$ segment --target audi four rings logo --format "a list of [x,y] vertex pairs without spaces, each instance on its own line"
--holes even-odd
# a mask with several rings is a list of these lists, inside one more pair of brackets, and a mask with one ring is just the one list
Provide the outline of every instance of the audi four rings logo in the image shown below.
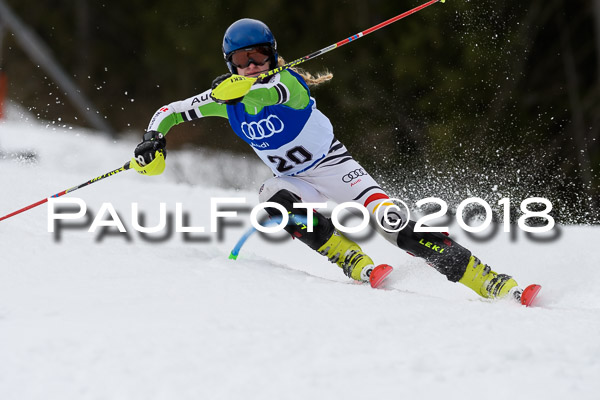
[[268,118],[259,120],[259,121],[247,123],[246,121],[241,124],[241,129],[244,134],[248,139],[253,140],[260,140],[265,139],[270,137],[276,133],[282,132],[285,126],[283,122],[275,115],[270,115]]
[[349,183],[353,180],[356,179],[361,176],[367,175],[367,174],[363,168],[359,168],[350,172],[342,177],[343,182],[348,183]]

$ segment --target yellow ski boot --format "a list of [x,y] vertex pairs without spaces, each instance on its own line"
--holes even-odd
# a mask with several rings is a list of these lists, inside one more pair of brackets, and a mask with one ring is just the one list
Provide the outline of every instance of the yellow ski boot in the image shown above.
[[511,276],[503,274],[499,274],[491,270],[489,266],[482,264],[478,258],[471,256],[469,263],[463,276],[459,282],[470,288],[482,297],[495,299],[504,297],[510,293],[517,298],[516,293],[522,291],[518,287],[517,283]]
[[368,282],[372,271],[375,266],[371,258],[363,252],[357,244],[344,236],[336,229],[327,242],[317,250],[321,254],[326,256],[331,262],[336,264],[341,267],[346,275],[354,280]]

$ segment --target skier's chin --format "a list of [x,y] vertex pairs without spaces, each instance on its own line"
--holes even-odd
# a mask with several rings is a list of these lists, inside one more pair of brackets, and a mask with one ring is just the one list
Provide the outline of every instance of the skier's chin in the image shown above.
[[251,73],[245,75],[245,76],[254,78],[268,71],[268,69],[263,70],[259,71],[258,71]]

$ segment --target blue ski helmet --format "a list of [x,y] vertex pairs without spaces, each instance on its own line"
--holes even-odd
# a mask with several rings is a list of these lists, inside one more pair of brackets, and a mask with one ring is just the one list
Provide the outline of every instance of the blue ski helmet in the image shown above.
[[226,31],[224,35],[222,48],[224,57],[227,65],[231,73],[237,73],[237,68],[231,63],[230,56],[236,50],[254,47],[262,45],[270,47],[271,51],[270,62],[270,68],[276,68],[278,59],[277,46],[276,40],[268,26],[259,20],[244,18],[233,23]]

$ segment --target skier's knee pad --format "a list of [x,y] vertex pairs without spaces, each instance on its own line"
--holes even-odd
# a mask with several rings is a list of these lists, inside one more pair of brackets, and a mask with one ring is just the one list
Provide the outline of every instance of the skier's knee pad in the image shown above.
[[450,281],[456,282],[460,280],[463,276],[470,259],[471,253],[469,250],[463,247],[445,234],[437,232],[414,232],[415,221],[409,221],[406,227],[398,233],[397,240],[398,246],[412,255],[423,259],[441,273],[445,275]]
[[[300,240],[316,250],[322,246],[331,236],[335,228],[330,220],[314,210],[307,212],[306,208],[294,208],[292,204],[302,202],[299,196],[286,189],[281,189],[266,201],[276,203],[282,205],[288,213],[289,219],[288,225],[284,229],[294,237]],[[277,217],[281,217],[281,210],[271,207],[266,207],[265,210],[272,218]],[[313,223],[313,231],[308,233],[307,222],[308,218],[311,218]]]

